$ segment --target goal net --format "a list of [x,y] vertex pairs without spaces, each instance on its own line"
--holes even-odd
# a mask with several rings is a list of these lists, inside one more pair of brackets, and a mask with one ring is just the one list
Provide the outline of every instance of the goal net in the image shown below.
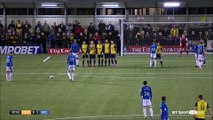
[[124,56],[128,54],[144,54],[149,53],[149,47],[152,43],[154,41],[159,42],[163,48],[163,52],[169,53],[170,54],[174,54],[179,53],[180,49],[180,38],[182,34],[185,34],[188,40],[188,50],[193,51],[192,46],[194,43],[198,43],[201,39],[205,41],[205,47],[206,45],[208,51],[212,51],[213,45],[213,22],[121,22],[121,56]]

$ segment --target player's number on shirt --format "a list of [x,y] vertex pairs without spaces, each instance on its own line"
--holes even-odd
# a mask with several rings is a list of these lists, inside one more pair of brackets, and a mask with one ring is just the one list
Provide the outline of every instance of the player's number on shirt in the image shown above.
[[147,91],[145,91],[144,94],[144,96],[150,96],[149,92]]
[[8,58],[6,62],[9,63],[10,63],[10,60]]
[[155,48],[150,49],[153,51],[155,51]]
[[202,103],[200,106],[200,110],[204,110],[204,105]]
[[70,62],[75,60],[72,58],[69,59]]

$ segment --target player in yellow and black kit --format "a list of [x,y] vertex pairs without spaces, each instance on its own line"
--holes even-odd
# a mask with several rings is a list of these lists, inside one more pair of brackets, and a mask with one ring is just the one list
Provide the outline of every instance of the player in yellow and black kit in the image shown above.
[[161,56],[162,58],[161,54],[162,52],[162,48],[159,42],[157,44],[156,54],[157,53],[156,57],[156,61],[158,58],[160,61],[161,67],[163,67],[163,62]]
[[104,50],[105,62],[105,66],[107,66],[107,60],[108,62],[109,67],[110,65],[110,43],[109,45],[108,40],[105,40],[104,46]]
[[116,55],[116,51],[117,51],[116,45],[115,45],[113,40],[111,40],[110,43],[110,57],[112,65],[115,66],[117,65]]
[[98,59],[98,65],[100,68],[100,63],[103,68],[103,45],[102,45],[100,40],[99,40],[97,45],[96,46]]
[[81,46],[82,56],[82,65],[84,66],[85,61],[87,61],[87,65],[89,66],[88,53],[88,46],[84,40]]
[[95,66],[96,62],[96,56],[95,51],[96,53],[95,48],[96,50],[95,46],[94,41],[91,41],[89,47],[90,60],[89,61],[89,66],[92,66],[92,59],[93,61],[93,66]]
[[213,116],[212,111],[209,106],[208,103],[203,100],[203,96],[201,95],[199,95],[198,98],[199,99],[197,103],[196,101],[195,107],[196,113],[194,116],[195,120],[205,120],[205,114],[207,109],[208,109],[211,115],[211,116],[213,120]]

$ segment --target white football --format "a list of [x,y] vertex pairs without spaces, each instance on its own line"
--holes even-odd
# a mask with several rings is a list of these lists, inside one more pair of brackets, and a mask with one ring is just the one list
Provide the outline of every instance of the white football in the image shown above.
[[50,74],[49,79],[53,79],[54,77],[55,76],[51,75]]

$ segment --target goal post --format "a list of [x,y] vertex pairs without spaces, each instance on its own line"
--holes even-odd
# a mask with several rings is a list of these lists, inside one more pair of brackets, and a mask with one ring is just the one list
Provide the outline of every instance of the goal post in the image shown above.
[[[179,53],[180,49],[180,38],[182,34],[185,34],[189,41],[188,42],[189,46],[188,50],[192,51],[192,44],[194,43],[198,43],[200,39],[204,40],[207,46],[213,42],[213,21],[209,22],[121,22],[121,52],[121,56],[124,56],[128,54],[145,54],[149,53],[149,47],[152,43],[152,41],[154,41],[158,42],[162,45],[163,49],[163,51],[168,53],[171,54],[175,54]],[[209,48],[211,52],[211,50],[213,48]]]

